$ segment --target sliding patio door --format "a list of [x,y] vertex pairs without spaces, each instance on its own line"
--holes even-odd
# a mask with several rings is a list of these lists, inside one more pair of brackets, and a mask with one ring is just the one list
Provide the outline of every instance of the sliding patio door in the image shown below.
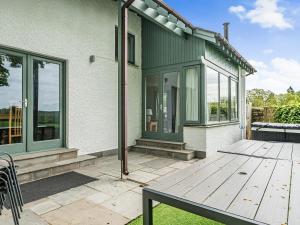
[[147,138],[159,139],[163,140],[182,141],[181,107],[180,73],[176,71],[168,71],[166,72],[158,72],[157,74],[153,74],[144,76],[144,123],[143,136]]
[[63,147],[63,123],[64,119],[63,114],[63,104],[64,100],[62,92],[63,88],[63,63],[56,61],[47,59],[0,49],[0,144],[0,152],[17,153]]

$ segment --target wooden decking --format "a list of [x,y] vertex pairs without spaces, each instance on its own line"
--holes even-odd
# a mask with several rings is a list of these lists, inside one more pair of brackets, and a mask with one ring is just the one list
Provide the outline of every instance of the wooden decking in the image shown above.
[[[155,193],[154,198],[162,196],[169,199],[164,203],[172,203],[172,199],[178,201],[185,201],[184,207],[177,202],[173,206],[187,210],[229,224],[243,224],[300,225],[300,144],[286,143],[271,143],[255,141],[240,141],[212,157],[202,160],[190,167],[160,181],[156,184],[147,188],[144,193]],[[201,212],[193,210],[193,206],[202,209]],[[230,221],[230,217],[237,219]]]

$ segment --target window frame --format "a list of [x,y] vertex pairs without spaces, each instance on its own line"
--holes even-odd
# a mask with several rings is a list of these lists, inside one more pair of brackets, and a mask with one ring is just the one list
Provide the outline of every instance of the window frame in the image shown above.
[[[184,66],[183,69],[183,102],[182,100],[183,104],[182,103],[183,108],[182,112],[184,120],[184,125],[198,125],[202,122],[200,122],[201,118],[201,65],[199,64],[195,64],[197,65],[192,65]],[[187,110],[186,103],[187,98],[186,91],[187,90],[186,81],[187,73],[186,73],[188,69],[193,69],[191,68],[196,68],[198,76],[198,119],[196,120],[189,120],[187,119],[186,110]]]
[[[127,60],[128,58],[128,64],[135,65],[136,65],[136,60],[135,56],[136,54],[135,52],[136,48],[136,44],[135,35],[129,32],[128,31],[127,38],[128,54]],[[118,61],[118,47],[119,43],[118,36],[118,26],[115,26],[115,61]],[[130,43],[129,40],[131,37],[133,40],[133,47],[132,45],[133,50],[131,50],[129,49],[131,45],[128,43]],[[133,56],[128,55],[133,51]],[[130,59],[132,58],[133,60]]]
[[[209,125],[220,124],[225,124],[239,121],[239,81],[238,77],[237,77],[233,75],[228,75],[221,72],[216,69],[206,65],[205,68],[205,92],[206,98],[204,110],[206,115],[205,116],[205,124]],[[207,68],[208,68],[218,73],[218,107],[217,112],[218,120],[216,121],[209,121],[208,111],[207,92],[207,77],[208,73],[207,72]],[[227,77],[228,81],[228,118],[227,120],[221,121],[220,107],[221,99],[221,93],[220,89],[221,89],[220,83],[221,76]],[[236,90],[237,112],[237,116],[236,118],[232,118],[232,112],[231,114],[232,106],[232,96],[231,98],[232,92],[232,82],[236,82]]]

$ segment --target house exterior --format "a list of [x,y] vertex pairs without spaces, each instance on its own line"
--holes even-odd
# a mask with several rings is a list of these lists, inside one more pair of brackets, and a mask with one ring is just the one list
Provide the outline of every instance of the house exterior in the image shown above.
[[[118,74],[120,58],[120,37],[119,22],[121,2],[112,0],[62,0],[58,1],[38,0],[1,0],[0,19],[0,152],[23,153],[63,147],[80,149],[80,154],[88,154],[118,149],[119,111],[119,97],[120,81]],[[217,33],[197,28],[191,29],[181,17],[164,4],[150,0],[136,0],[130,7],[128,19],[128,145],[132,146],[139,137],[186,143],[186,148],[199,152],[199,156],[210,155],[218,149],[243,138],[245,122],[245,78],[256,70],[223,38]]]

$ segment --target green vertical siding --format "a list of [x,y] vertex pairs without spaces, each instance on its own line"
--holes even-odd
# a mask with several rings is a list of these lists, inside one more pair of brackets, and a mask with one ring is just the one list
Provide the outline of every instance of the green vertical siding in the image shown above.
[[149,69],[157,67],[185,63],[193,61],[200,60],[204,53],[204,41],[198,38],[189,35],[185,38],[179,36],[143,18],[142,25],[142,65],[143,69]]

